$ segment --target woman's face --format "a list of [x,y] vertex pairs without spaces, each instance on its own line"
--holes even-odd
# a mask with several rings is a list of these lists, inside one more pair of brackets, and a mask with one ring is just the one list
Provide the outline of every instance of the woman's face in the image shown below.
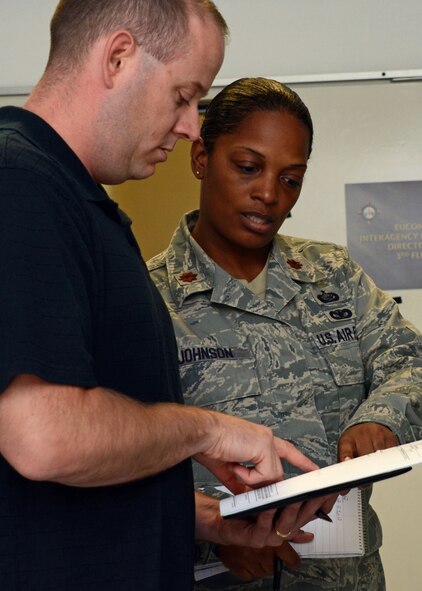
[[257,111],[247,117],[235,133],[219,136],[211,154],[207,155],[200,140],[194,143],[192,149],[192,170],[202,178],[200,216],[194,231],[194,236],[201,246],[212,256],[217,250],[221,252],[256,249],[267,251],[272,240],[299,197],[307,164],[309,149],[309,133],[305,125],[292,115],[280,111],[262,112]]

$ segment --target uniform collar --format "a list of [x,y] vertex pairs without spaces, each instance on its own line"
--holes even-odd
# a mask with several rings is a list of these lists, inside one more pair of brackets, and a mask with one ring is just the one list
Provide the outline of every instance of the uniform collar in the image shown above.
[[193,239],[189,228],[194,226],[199,213],[195,211],[187,214],[183,217],[178,226],[167,249],[165,256],[170,288],[174,301],[179,308],[182,305],[185,299],[192,294],[213,289],[214,280],[216,265]]
[[250,290],[234,279],[208,256],[193,238],[190,229],[194,227],[198,216],[198,211],[193,211],[184,216],[174,234],[165,255],[170,290],[176,306],[181,307],[183,303],[190,295],[201,292],[212,291],[211,302],[239,307],[258,313],[264,313],[270,307],[281,308],[300,291],[299,283],[314,283],[326,277],[326,273],[306,258],[303,252],[303,240],[297,247],[295,240],[280,235],[275,238],[269,260],[267,282],[267,300],[263,301],[256,297]]

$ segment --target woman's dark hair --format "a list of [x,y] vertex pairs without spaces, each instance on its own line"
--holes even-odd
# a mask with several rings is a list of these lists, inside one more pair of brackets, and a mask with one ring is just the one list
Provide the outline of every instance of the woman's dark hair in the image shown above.
[[216,141],[220,136],[236,132],[247,117],[258,111],[275,111],[286,112],[295,117],[305,125],[309,132],[309,155],[311,154],[313,139],[313,123],[308,109],[296,92],[276,80],[260,77],[241,78],[228,85],[214,97],[207,107],[201,130],[201,136],[208,155],[213,151]]

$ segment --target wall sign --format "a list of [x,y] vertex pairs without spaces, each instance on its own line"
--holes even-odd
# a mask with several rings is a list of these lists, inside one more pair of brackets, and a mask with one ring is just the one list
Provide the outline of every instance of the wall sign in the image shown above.
[[347,243],[351,255],[374,280],[380,288],[388,290],[422,288],[422,180],[402,182],[369,183],[361,184],[345,184],[347,228]]

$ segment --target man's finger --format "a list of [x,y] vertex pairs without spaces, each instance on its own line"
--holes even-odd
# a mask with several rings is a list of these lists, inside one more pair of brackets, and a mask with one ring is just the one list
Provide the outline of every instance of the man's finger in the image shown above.
[[291,464],[305,471],[310,471],[318,469],[318,465],[313,462],[308,458],[301,452],[290,443],[275,436],[274,442],[277,452],[279,456],[287,461]]

